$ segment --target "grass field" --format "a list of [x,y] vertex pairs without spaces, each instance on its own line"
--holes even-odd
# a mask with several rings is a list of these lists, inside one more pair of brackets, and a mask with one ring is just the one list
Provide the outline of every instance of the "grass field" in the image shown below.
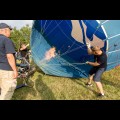
[[[95,84],[94,82],[92,87],[88,87],[84,85],[87,81],[87,79],[79,78],[81,79],[77,79],[58,77],[46,75],[41,71],[38,68],[32,77],[30,78],[28,82],[34,86],[32,87],[25,87],[15,90],[12,100],[120,100],[120,67],[119,67],[112,70],[105,72],[102,77],[102,81],[105,93],[105,97],[104,97],[101,98],[97,97],[97,89]],[[18,81],[19,83],[19,80]]]

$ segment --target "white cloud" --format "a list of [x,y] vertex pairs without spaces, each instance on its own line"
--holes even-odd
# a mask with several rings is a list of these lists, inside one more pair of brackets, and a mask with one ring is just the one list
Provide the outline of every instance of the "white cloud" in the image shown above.
[[33,20],[0,20],[0,23],[3,22],[11,26],[12,27],[17,27],[15,28],[19,29],[27,24],[31,27],[32,27],[32,24]]

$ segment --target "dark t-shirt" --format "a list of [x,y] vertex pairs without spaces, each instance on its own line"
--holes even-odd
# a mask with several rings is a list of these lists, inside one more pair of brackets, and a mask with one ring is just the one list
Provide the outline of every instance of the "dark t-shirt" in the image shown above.
[[107,66],[107,57],[106,53],[102,50],[102,54],[100,55],[96,55],[94,56],[94,60],[98,62],[97,63],[101,64],[100,65],[96,67],[103,68],[105,68],[106,70]]
[[13,43],[10,39],[5,36],[0,34],[0,69],[3,70],[13,71],[11,67],[8,62],[7,55],[8,54],[15,54],[14,44]]
[[27,54],[29,50],[27,48],[23,50],[20,50],[21,55],[22,57],[26,57]]
[[28,56],[29,49],[27,48],[23,50],[20,50],[21,57],[25,57],[29,62],[29,54]]

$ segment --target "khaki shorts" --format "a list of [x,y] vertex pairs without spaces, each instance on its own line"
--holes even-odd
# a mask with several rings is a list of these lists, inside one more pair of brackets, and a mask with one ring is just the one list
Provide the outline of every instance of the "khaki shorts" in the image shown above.
[[17,83],[16,79],[13,78],[13,71],[10,71],[0,70],[0,87],[1,89],[0,100],[10,100],[12,97],[15,89],[17,85]]

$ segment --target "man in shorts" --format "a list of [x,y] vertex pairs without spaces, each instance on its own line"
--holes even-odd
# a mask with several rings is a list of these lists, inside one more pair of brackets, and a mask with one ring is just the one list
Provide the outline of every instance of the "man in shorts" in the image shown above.
[[89,80],[86,85],[88,86],[92,86],[92,81],[93,79],[96,84],[99,91],[98,97],[99,96],[104,96],[104,92],[103,87],[101,81],[101,77],[105,70],[106,70],[107,66],[107,56],[105,52],[98,46],[95,46],[91,47],[89,42],[88,44],[87,42],[88,54],[93,55],[94,55],[94,62],[88,62],[90,61],[86,62],[86,63],[92,66],[93,66],[89,73]]
[[12,97],[17,84],[17,80],[16,80],[18,76],[17,67],[16,68],[15,53],[16,51],[15,50],[13,42],[8,38],[10,37],[12,28],[5,23],[0,23],[0,100],[10,100]]

